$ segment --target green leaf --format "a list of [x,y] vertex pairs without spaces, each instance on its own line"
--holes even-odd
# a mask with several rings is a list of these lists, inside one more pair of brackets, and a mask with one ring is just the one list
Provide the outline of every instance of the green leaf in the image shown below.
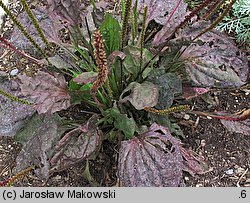
[[[131,81],[134,81],[138,74],[140,69],[140,48],[132,46],[126,46],[123,51],[126,55],[126,57],[123,62],[123,64],[125,68],[125,70],[124,70],[126,74],[131,74]],[[143,50],[142,61],[142,67],[143,67],[151,60],[153,56],[151,52],[146,49]],[[145,74],[143,72],[143,74],[145,78]]]
[[160,115],[149,113],[149,115],[153,122],[157,123],[158,124],[168,128],[170,130],[171,134],[172,134],[180,138],[185,138],[185,137],[182,130],[178,124],[177,124],[175,120],[171,118],[167,115]]
[[182,85],[181,81],[177,75],[173,73],[165,73],[165,70],[163,69],[156,69],[150,72],[150,75],[147,80],[153,83],[159,87],[159,99],[156,108],[163,109],[170,108],[168,107],[172,106],[174,98],[178,95],[182,93]]
[[71,79],[68,84],[69,86],[69,90],[73,91],[74,90],[79,90],[80,89],[82,85],[80,85],[73,81],[73,79]]
[[113,123],[115,128],[122,131],[125,136],[125,139],[129,139],[133,137],[135,132],[136,124],[133,118],[128,118],[126,114],[121,114],[117,108],[112,108],[109,113],[109,117],[110,115],[113,119]]
[[108,57],[113,51],[118,50],[119,50],[120,46],[120,31],[121,29],[119,23],[111,14],[107,13],[106,13],[104,21],[100,27],[100,30],[104,39],[105,51]]

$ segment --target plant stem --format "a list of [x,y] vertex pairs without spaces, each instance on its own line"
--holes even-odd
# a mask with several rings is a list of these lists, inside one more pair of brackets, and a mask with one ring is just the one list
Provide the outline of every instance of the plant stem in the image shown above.
[[26,58],[32,62],[40,66],[43,64],[40,61],[24,52],[25,51],[20,50],[6,40],[4,37],[0,36],[0,39],[3,43],[5,45],[12,50],[18,54]]
[[27,31],[17,18],[12,13],[8,8],[3,2],[4,1],[0,0],[0,5],[6,13],[16,25],[18,28],[23,34],[31,43],[42,56],[49,62],[48,59],[47,55],[45,53],[41,48],[35,41],[33,38]]

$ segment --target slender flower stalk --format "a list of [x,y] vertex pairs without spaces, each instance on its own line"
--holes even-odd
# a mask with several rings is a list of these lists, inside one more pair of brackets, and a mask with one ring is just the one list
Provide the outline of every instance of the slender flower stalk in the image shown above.
[[100,30],[96,30],[93,35],[94,37],[94,45],[95,49],[94,54],[95,60],[97,64],[98,71],[98,75],[96,80],[93,84],[92,88],[91,89],[91,93],[93,98],[98,105],[100,105],[100,102],[97,100],[96,95],[97,92],[99,88],[103,86],[108,77],[108,68],[106,54],[104,50],[104,45],[101,33],[100,34]]
[[148,112],[161,115],[165,115],[176,112],[188,110],[190,109],[190,106],[188,105],[179,105],[181,106],[171,107],[166,109],[160,110],[154,108],[148,107],[144,108],[144,110],[146,110]]
[[125,4],[125,8],[124,15],[122,21],[122,26],[121,41],[121,46],[123,50],[123,46],[124,47],[127,40],[127,31],[129,18],[132,4],[132,0],[127,0]]
[[31,20],[39,35],[42,40],[46,45],[48,47],[50,47],[50,45],[40,25],[39,24],[38,20],[36,18],[29,7],[26,1],[27,0],[21,0],[21,5],[22,3],[23,7]]
[[4,1],[0,0],[0,5],[3,9],[5,12],[15,24],[18,28],[23,34],[32,44],[39,53],[47,60],[48,60],[48,58],[44,51],[41,48],[35,41],[33,38],[24,27],[16,17],[8,8],[3,2]]
[[224,2],[226,0],[217,0],[213,5],[211,5],[210,9],[205,13],[207,14],[203,14],[205,15],[200,18],[203,20],[208,20],[220,7]]
[[27,105],[32,105],[34,104],[26,100],[20,99],[17,97],[1,89],[0,90],[0,94],[12,100],[13,101],[14,101]]
[[140,38],[140,63],[139,74],[141,71],[143,60],[143,55],[144,43],[146,28],[146,22],[148,10],[148,8],[146,5],[144,9],[143,21],[141,33]]
[[184,20],[181,22],[179,26],[177,26],[174,32],[174,33],[179,29],[185,26],[188,21],[192,19],[191,18],[198,14],[201,10],[210,4],[213,0],[206,0],[198,6],[192,11],[191,12],[190,14],[186,16]]
[[219,24],[228,13],[232,7],[233,5],[237,0],[232,0],[220,16],[207,28],[201,31],[193,40],[195,40],[205,33],[211,30]]
[[31,166],[26,169],[20,172],[14,176],[9,179],[6,185],[8,187],[12,186],[15,182],[28,173],[34,169],[34,166]]

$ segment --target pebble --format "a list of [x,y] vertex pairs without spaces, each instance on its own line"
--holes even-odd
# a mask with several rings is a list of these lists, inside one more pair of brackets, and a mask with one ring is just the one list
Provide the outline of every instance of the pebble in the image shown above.
[[189,120],[190,118],[191,117],[187,114],[185,114],[183,118],[186,120]]
[[201,140],[200,144],[202,148],[203,147],[206,145],[206,141],[204,140],[205,139]]
[[224,172],[228,175],[232,175],[234,172],[234,170],[232,169],[228,169],[228,170]]
[[240,167],[236,169],[235,172],[237,175],[240,175],[244,173],[245,171],[245,169]]
[[62,177],[59,175],[58,174],[55,178],[55,180],[60,180]]
[[16,76],[18,74],[19,70],[15,68],[16,69],[11,70],[10,75],[12,76]]

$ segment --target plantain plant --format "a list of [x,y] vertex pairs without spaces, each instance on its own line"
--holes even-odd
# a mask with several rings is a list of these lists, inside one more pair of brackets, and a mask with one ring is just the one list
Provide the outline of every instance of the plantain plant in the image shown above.
[[[183,111],[191,112],[189,99],[209,91],[209,87],[238,87],[245,84],[247,80],[246,74],[248,70],[243,53],[242,62],[235,64],[235,60],[226,60],[230,57],[237,59],[236,46],[213,29],[222,19],[230,9],[235,1],[233,0],[227,5],[224,12],[212,23],[192,19],[207,6],[214,7],[218,6],[218,1],[205,1],[197,6],[192,12],[187,12],[187,4],[180,0],[171,1],[165,0],[156,1],[148,0],[143,3],[139,0],[133,1],[122,1],[121,21],[106,11],[102,17],[98,16],[97,5],[93,2],[92,18],[96,28],[91,28],[86,14],[79,23],[80,17],[78,10],[74,13],[79,17],[75,17],[71,9],[74,2],[78,5],[80,1],[67,0],[67,5],[63,0],[59,1],[60,6],[56,7],[55,1],[47,1],[54,12],[62,19],[66,20],[72,39],[71,48],[64,48],[72,60],[64,61],[63,66],[67,76],[67,83],[62,75],[55,73],[44,73],[40,72],[34,77],[20,77],[20,86],[22,93],[34,99],[35,107],[41,113],[54,113],[70,106],[78,104],[86,106],[91,116],[87,122],[78,123],[78,127],[56,138],[57,144],[46,136],[44,142],[49,142],[43,150],[34,154],[44,153],[50,156],[42,161],[51,166],[45,170],[47,175],[68,168],[74,163],[94,157],[98,152],[104,140],[111,140],[119,145],[118,176],[123,186],[179,186],[183,170],[200,174],[205,172],[204,162],[191,151],[184,148],[181,144],[180,139],[183,135],[182,130],[175,121],[174,115],[182,116]],[[220,119],[226,118],[239,120],[249,117],[249,111],[245,111],[244,116],[221,116]],[[21,154],[18,158],[20,165],[17,171],[28,167],[27,162],[21,162],[26,157]],[[59,64],[53,62],[52,58],[47,59],[59,69],[62,69],[62,60]],[[205,13],[200,13],[207,18],[214,10],[210,9]],[[152,29],[153,22],[159,25],[157,30]],[[36,146],[32,138],[27,146]],[[80,24],[84,25],[86,33],[82,32]],[[37,129],[37,139],[42,139]],[[226,70],[221,70],[225,66],[230,67]],[[203,114],[196,110],[194,114]],[[209,115],[218,119],[218,115]],[[220,43],[213,40],[220,39]]]

